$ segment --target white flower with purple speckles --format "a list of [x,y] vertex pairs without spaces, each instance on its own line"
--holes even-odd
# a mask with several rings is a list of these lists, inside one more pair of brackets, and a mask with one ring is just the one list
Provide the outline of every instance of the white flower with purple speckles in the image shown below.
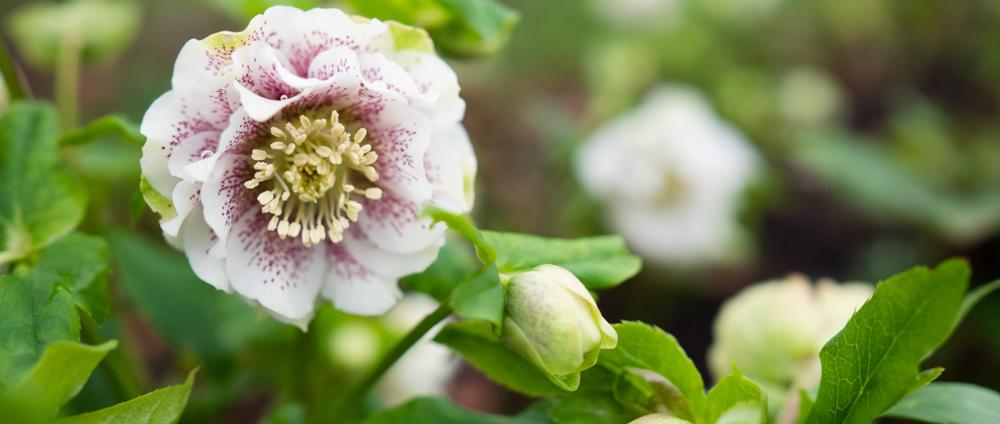
[[206,282],[258,304],[278,318],[302,326],[311,319],[318,297],[329,299],[339,309],[358,314],[381,314],[400,298],[397,278],[427,268],[444,242],[444,228],[419,215],[424,206],[431,203],[454,212],[467,212],[471,207],[476,160],[461,121],[465,107],[454,72],[435,53],[425,32],[392,22],[351,17],[336,9],[301,10],[274,6],[252,20],[244,32],[223,32],[186,43],[176,61],[171,89],[154,102],[143,119],[141,131],[148,139],[142,156],[143,192],[149,205],[161,214],[161,227],[170,242],[185,251],[195,272]]

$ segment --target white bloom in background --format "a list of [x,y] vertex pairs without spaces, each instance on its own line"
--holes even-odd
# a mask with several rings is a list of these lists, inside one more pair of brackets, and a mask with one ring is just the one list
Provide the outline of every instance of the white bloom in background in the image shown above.
[[625,28],[635,29],[636,26],[648,28],[661,28],[672,24],[677,21],[684,5],[684,0],[590,0],[590,7],[600,17],[608,23]]
[[[443,324],[431,331],[404,354],[386,373],[376,386],[375,391],[388,406],[398,405],[413,397],[419,396],[443,394],[449,381],[458,369],[459,362],[457,357],[446,347],[431,340]],[[388,328],[401,336],[409,331],[438,307],[438,302],[428,296],[418,293],[413,293],[408,295],[387,313],[382,319]]]
[[822,280],[814,287],[807,278],[794,274],[784,279],[765,282],[747,288],[724,304],[715,321],[713,344],[709,350],[709,365],[714,377],[720,378],[729,372],[734,363],[744,374],[758,382],[778,398],[791,387],[809,388],[818,383],[820,368],[818,353],[825,343],[840,331],[856,310],[874,293],[871,285],[860,283],[838,284],[829,280]]
[[698,93],[684,87],[668,86],[655,89],[641,106],[595,132],[579,151],[576,160],[577,173],[586,190],[605,205],[610,223],[614,230],[624,236],[634,250],[649,260],[663,264],[692,264],[727,258],[738,244],[741,231],[736,218],[742,194],[760,167],[760,159],[753,147],[740,133],[717,117],[708,104]]
[[425,32],[410,27],[349,16],[336,9],[301,10],[277,6],[254,18],[242,33],[223,32],[185,44],[176,62],[170,91],[155,101],[142,120],[141,132],[148,138],[141,161],[149,204],[165,214],[161,223],[165,235],[185,251],[196,274],[213,286],[259,304],[279,319],[304,326],[311,318],[320,295],[345,312],[379,315],[399,299],[398,277],[425,269],[435,258],[444,240],[444,228],[419,215],[429,202],[455,212],[469,211],[475,158],[462,124],[464,105],[454,71],[436,55]]

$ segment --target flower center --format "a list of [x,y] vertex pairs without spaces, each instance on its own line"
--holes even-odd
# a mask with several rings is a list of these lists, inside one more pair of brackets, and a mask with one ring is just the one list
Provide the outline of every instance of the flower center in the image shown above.
[[335,244],[343,239],[343,234],[350,224],[357,221],[362,204],[358,201],[362,196],[372,200],[381,198],[382,190],[372,184],[380,178],[373,165],[378,158],[370,144],[364,142],[367,131],[363,127],[351,134],[339,120],[338,112],[332,111],[329,119],[311,119],[303,114],[299,118],[299,125],[288,122],[283,126],[271,126],[270,131],[274,137],[265,149],[255,149],[250,153],[254,169],[258,171],[243,185],[248,189],[255,189],[263,183],[270,183],[269,188],[259,193],[257,197],[262,212],[273,215],[267,226],[269,231],[276,231],[281,238],[301,236],[302,242],[308,247],[328,238]]

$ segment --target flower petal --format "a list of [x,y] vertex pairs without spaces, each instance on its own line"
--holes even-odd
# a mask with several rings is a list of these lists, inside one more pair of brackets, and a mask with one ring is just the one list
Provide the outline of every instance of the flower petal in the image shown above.
[[195,274],[201,279],[218,289],[227,292],[232,291],[225,270],[225,264],[224,260],[212,257],[208,252],[218,239],[204,220],[202,211],[200,206],[195,208],[185,221],[181,229],[183,249]]
[[432,144],[426,154],[424,159],[427,176],[433,188],[433,201],[437,206],[455,213],[464,213],[470,211],[474,201],[473,188],[477,165],[470,141],[464,128],[459,124],[455,124],[442,131],[434,131]]
[[176,213],[174,217],[161,223],[161,227],[165,234],[169,236],[178,236],[180,228],[187,216],[196,205],[200,194],[201,184],[188,181],[181,181],[175,187],[171,197]]
[[460,89],[456,75],[449,65],[436,55],[415,50],[406,50],[392,53],[390,59],[398,63],[410,76],[415,82],[423,102],[429,105],[428,116],[433,117],[435,128],[453,124],[462,120],[465,109],[465,102],[459,95]]
[[199,141],[198,135],[207,132],[217,132],[218,128],[202,117],[192,105],[191,99],[176,91],[169,91],[155,101],[146,113],[139,130],[148,139],[142,148],[143,156],[139,161],[144,175],[155,190],[165,196],[169,196],[179,179],[170,173],[168,163],[175,149],[187,140]]
[[374,150],[379,155],[375,165],[380,177],[378,183],[382,188],[395,192],[400,196],[418,202],[423,202],[431,199],[432,189],[427,179],[423,159],[430,144],[431,128],[428,118],[422,113],[407,103],[405,98],[393,91],[377,90],[363,85],[360,94],[361,100],[350,109],[360,125],[366,128]]
[[233,235],[226,242],[226,272],[230,279],[233,289],[244,297],[255,301],[275,315],[290,320],[300,320],[311,316],[314,312],[315,302],[327,269],[327,262],[324,257],[325,251],[321,246],[305,247],[298,238],[281,239],[275,232],[265,229],[270,216],[256,210],[249,210],[241,216],[234,227]]
[[322,295],[333,303],[336,308],[345,312],[363,315],[380,315],[389,309],[403,296],[398,286],[396,279],[382,276],[361,264],[345,247],[339,244],[327,244],[327,259],[330,267],[329,272],[325,278],[322,290]]
[[[207,177],[207,173],[211,171],[211,163],[203,161],[212,157],[218,146],[220,133],[216,131],[205,131],[192,136],[185,140],[175,148],[167,163],[170,174],[178,178],[186,180],[192,179],[202,181]],[[197,162],[203,162],[200,166],[188,167]]]
[[381,248],[370,240],[356,227],[351,227],[342,243],[347,252],[351,254],[358,263],[369,269],[376,269],[382,276],[398,278],[407,275],[425,270],[437,258],[438,252],[446,240],[442,230],[438,241],[430,243],[426,248],[412,253],[395,253]]
[[238,219],[252,209],[259,210],[259,206],[255,199],[255,195],[253,191],[246,188],[243,184],[253,176],[253,170],[249,165],[250,159],[245,153],[227,152],[220,156],[212,173],[204,184],[201,191],[201,198],[205,213],[205,220],[219,238],[223,245],[227,245],[228,235]]
[[381,249],[397,253],[414,253],[425,249],[439,241],[446,227],[442,225],[432,225],[431,219],[421,215],[421,205],[398,196],[392,192],[385,192],[382,198],[377,200],[363,200],[363,209],[356,224],[363,233],[365,237]]

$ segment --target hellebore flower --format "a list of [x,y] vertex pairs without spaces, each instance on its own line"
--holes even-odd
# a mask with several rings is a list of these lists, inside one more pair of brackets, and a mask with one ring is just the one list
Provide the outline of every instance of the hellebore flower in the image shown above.
[[565,269],[552,265],[541,265],[532,270],[513,275],[507,283],[507,304],[500,339],[511,349],[535,365],[556,385],[567,390],[575,390],[579,383],[580,373],[594,365],[601,349],[613,349],[617,344],[617,334],[611,325],[604,319],[589,292],[575,276]]
[[770,281],[749,287],[725,303],[715,321],[713,345],[709,348],[709,367],[715,377],[720,378],[731,370],[734,363],[745,375],[761,384],[769,393],[769,398],[779,402],[790,388],[810,388],[818,382],[820,369],[819,352],[825,343],[840,331],[854,313],[874,293],[871,285],[860,283],[838,284],[829,280],[821,280],[815,287],[802,275],[793,275],[781,280]]
[[435,53],[425,32],[395,23],[349,16],[336,9],[301,10],[276,5],[254,18],[243,32],[222,32],[186,43],[176,60],[171,89],[154,102],[143,119],[141,131],[148,139],[141,160],[146,201],[162,215],[161,226],[169,241],[185,251],[197,276],[221,290],[234,292],[282,320],[304,326],[311,318],[319,295],[345,312],[380,315],[400,298],[398,277],[425,269],[434,260],[444,240],[444,228],[419,215],[424,206],[431,203],[458,214],[470,210],[476,161],[461,121],[465,107],[454,72]]
[[576,157],[577,174],[585,189],[605,206],[611,227],[623,236],[635,251],[652,262],[669,265],[690,265],[727,259],[739,244],[742,231],[736,218],[742,195],[761,165],[758,154],[742,135],[718,118],[699,94],[687,88],[670,86],[657,88],[640,107],[595,132],[581,148]]

